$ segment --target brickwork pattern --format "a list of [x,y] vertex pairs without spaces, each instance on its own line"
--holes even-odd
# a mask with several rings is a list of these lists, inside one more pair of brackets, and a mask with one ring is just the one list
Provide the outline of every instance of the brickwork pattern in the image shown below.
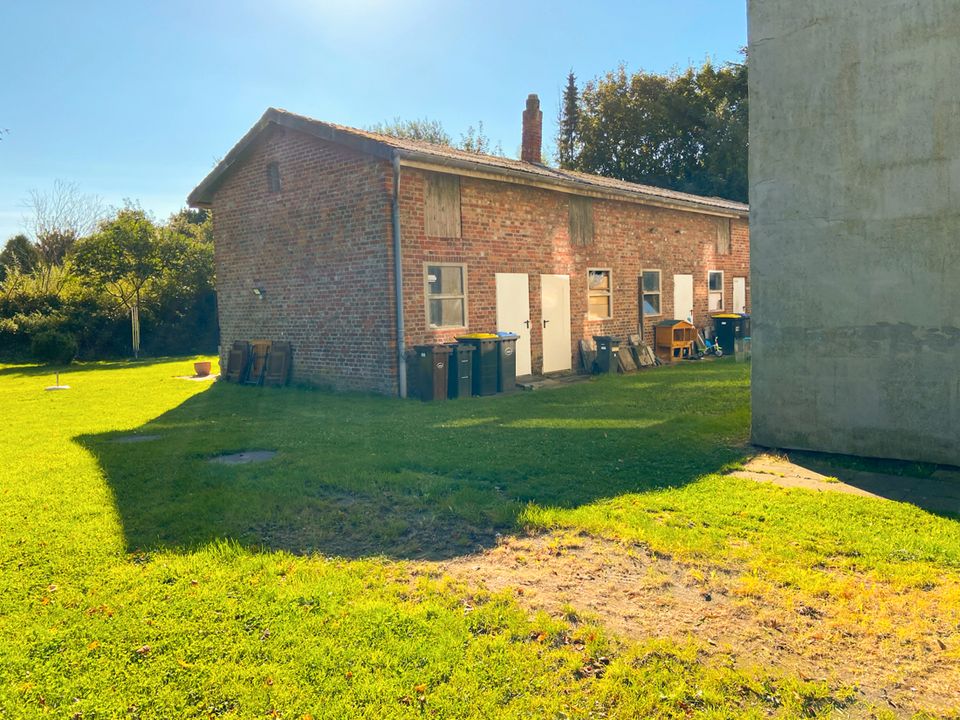
[[[396,392],[392,264],[389,253],[392,176],[390,164],[290,130],[275,128],[262,138],[217,191],[214,201],[214,232],[222,354],[237,340],[266,339],[291,341],[293,349],[293,380],[310,381],[344,389],[372,390],[391,394]],[[269,193],[266,168],[271,161],[279,164],[281,192]],[[263,289],[262,300],[254,292],[254,288]]]
[[[724,308],[733,307],[733,278],[745,278],[747,309],[750,305],[748,224],[745,219],[732,221],[730,255],[716,253],[717,217],[620,201],[594,199],[595,240],[585,246],[571,244],[568,225],[570,195],[552,190],[465,177],[461,181],[462,239],[427,237],[422,229],[426,171],[404,169],[402,184],[401,225],[403,231],[404,299],[408,345],[447,341],[464,332],[496,331],[496,273],[525,273],[529,275],[532,366],[535,374],[542,369],[540,274],[566,274],[570,276],[572,336],[571,353],[572,367],[577,368],[578,340],[596,335],[616,335],[623,339],[639,330],[640,273],[645,269],[661,271],[661,316],[645,318],[645,340],[652,342],[652,324],[674,316],[674,274],[692,274],[694,281],[694,321],[700,328],[710,324],[708,305],[708,272],[724,271]],[[436,330],[428,327],[424,297],[424,263],[466,263],[468,290],[468,327]],[[613,316],[605,321],[587,318],[587,268],[611,269],[613,285]]]
[[[291,130],[276,128],[261,138],[215,193],[214,212],[221,340],[224,353],[235,339],[289,340],[293,346],[293,377],[338,387],[394,394],[397,390],[391,218],[392,170],[388,163]],[[525,273],[529,276],[532,366],[535,374],[542,369],[540,274],[570,275],[572,337],[571,367],[578,367],[577,341],[602,333],[624,337],[638,332],[641,271],[647,269],[661,270],[661,316],[646,319],[644,337],[651,342],[653,322],[673,317],[673,274],[694,275],[694,321],[701,327],[709,324],[707,281],[710,270],[723,270],[725,308],[732,307],[734,277],[746,278],[749,309],[749,234],[746,220],[733,220],[730,255],[716,254],[717,217],[629,202],[594,199],[594,241],[578,246],[569,241],[569,194],[548,189],[467,177],[461,177],[462,238],[427,237],[424,230],[424,202],[428,171],[404,167],[401,182],[401,214],[406,345],[448,341],[465,332],[496,331],[496,272]],[[466,264],[468,326],[437,331],[428,327],[425,294],[425,265],[429,263]],[[613,317],[605,321],[587,318],[587,268],[610,268],[613,282]],[[273,161],[280,166],[281,192],[269,192],[265,167]],[[262,300],[253,290],[262,288]]]

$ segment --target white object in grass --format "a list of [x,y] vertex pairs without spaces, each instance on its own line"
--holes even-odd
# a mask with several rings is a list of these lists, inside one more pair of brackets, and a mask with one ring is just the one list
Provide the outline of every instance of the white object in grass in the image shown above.
[[56,385],[46,387],[45,390],[48,391],[65,390],[70,389],[70,385],[61,385],[59,379],[59,373],[56,373],[55,377],[56,377]]

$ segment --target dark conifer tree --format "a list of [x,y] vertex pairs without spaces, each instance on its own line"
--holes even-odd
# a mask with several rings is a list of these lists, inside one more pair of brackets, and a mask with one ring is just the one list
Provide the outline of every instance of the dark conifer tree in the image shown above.
[[580,108],[575,75],[571,69],[568,75],[566,87],[563,92],[558,121],[557,150],[557,160],[561,168],[568,169],[575,167],[578,154],[578,143]]

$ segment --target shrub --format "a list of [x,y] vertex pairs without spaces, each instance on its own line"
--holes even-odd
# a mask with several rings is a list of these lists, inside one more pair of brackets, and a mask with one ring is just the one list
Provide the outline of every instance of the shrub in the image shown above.
[[51,364],[64,365],[69,364],[77,354],[78,347],[75,336],[54,330],[45,330],[34,336],[31,342],[31,353],[35,359]]

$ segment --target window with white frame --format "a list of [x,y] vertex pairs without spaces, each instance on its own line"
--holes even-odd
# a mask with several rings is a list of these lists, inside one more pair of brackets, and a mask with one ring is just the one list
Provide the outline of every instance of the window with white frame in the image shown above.
[[646,317],[660,316],[661,312],[661,270],[644,270],[642,274],[642,292],[643,314]]
[[720,311],[724,309],[724,284],[722,271],[709,271],[708,276],[708,307],[709,311]]
[[610,269],[588,269],[588,318],[593,319],[607,319],[612,317],[612,274]]
[[432,328],[465,327],[467,323],[466,310],[467,285],[466,280],[466,266],[462,264],[425,264],[425,291],[428,325]]

